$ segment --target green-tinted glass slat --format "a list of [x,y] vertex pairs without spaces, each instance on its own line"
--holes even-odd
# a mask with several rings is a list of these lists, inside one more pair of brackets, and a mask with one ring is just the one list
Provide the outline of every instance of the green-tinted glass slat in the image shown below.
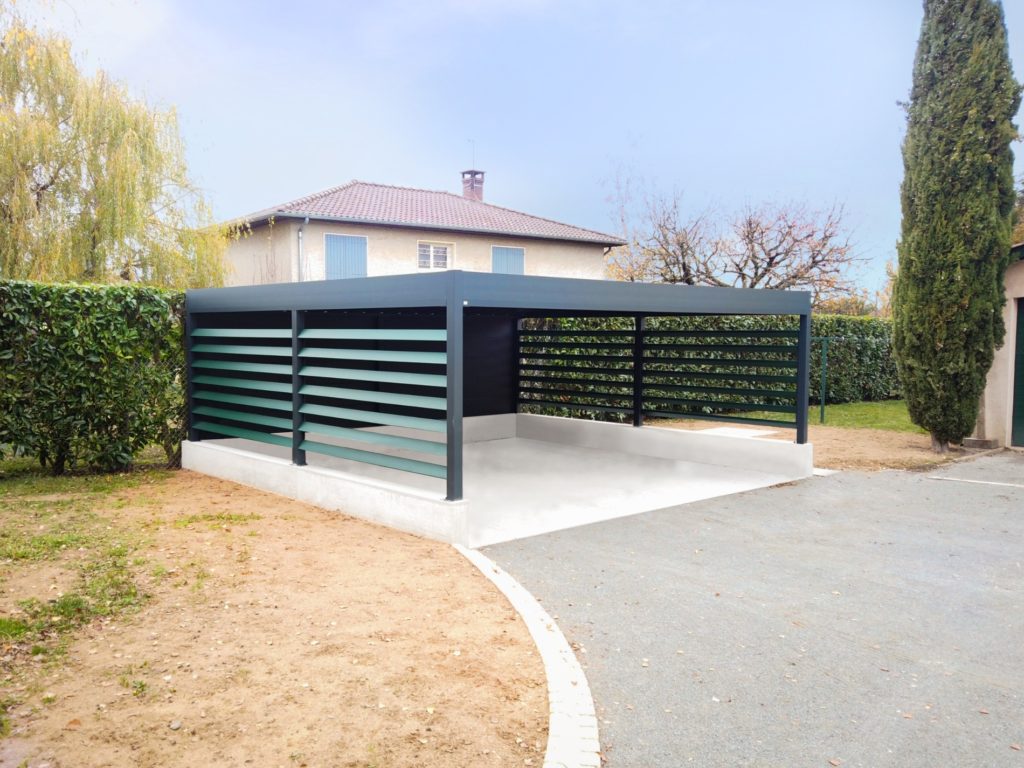
[[417,460],[398,457],[355,449],[342,447],[308,440],[303,440],[299,447],[308,452],[318,453],[370,464],[436,477],[444,479],[447,475],[445,466]]
[[290,432],[292,428],[292,420],[252,413],[247,413],[209,406],[199,406],[194,408],[193,412],[200,415],[211,416],[276,428]]
[[229,436],[238,437],[281,446],[290,447],[292,442],[291,438],[227,425],[203,421],[193,424],[195,429],[202,431]]
[[388,434],[364,429],[354,429],[322,424],[315,422],[303,421],[299,430],[309,433],[324,435],[404,449],[439,455],[446,455],[446,442],[433,441]]
[[367,411],[312,404],[305,404],[299,408],[301,413],[309,415],[317,415],[371,424],[393,426],[400,426],[434,432],[446,432],[446,421],[442,419],[430,419],[379,412]]
[[191,331],[191,337],[218,337],[241,338],[291,338],[291,329],[283,329],[219,328],[196,328]]
[[192,363],[192,368],[201,368],[240,371],[250,373],[261,373],[283,375],[291,375],[292,369],[290,365],[213,360],[196,359]]
[[273,346],[239,345],[211,344],[202,343],[193,345],[192,350],[195,353],[267,356],[283,356],[290,357],[292,353],[290,346]]
[[291,385],[287,383],[215,376],[205,375],[198,375],[193,377],[193,382],[197,384],[205,384],[262,391],[269,391],[287,393],[291,393]]
[[442,375],[400,372],[394,371],[382,371],[314,366],[303,366],[299,372],[301,376],[388,383],[394,383],[420,386],[445,388],[447,383],[446,376]]
[[227,403],[235,405],[245,405],[262,408],[289,411],[293,410],[291,400],[283,400],[273,399],[202,390],[196,390],[193,394],[193,398]]
[[442,398],[411,395],[366,390],[350,389],[312,385],[304,385],[300,387],[300,394],[335,398],[349,400],[390,404],[437,410],[446,410],[446,400]]
[[300,357],[310,357],[345,360],[357,360],[444,365],[446,361],[446,352],[430,352],[387,350],[334,349],[310,347],[303,349],[299,352]]
[[444,342],[447,338],[446,330],[442,329],[324,329],[308,328],[300,332],[299,337],[305,339],[373,340],[388,341],[425,341]]

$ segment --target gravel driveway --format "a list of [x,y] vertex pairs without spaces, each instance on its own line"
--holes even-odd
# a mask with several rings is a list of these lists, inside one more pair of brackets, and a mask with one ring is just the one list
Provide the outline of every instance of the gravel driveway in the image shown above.
[[608,768],[703,766],[893,766],[1024,767],[1024,454],[1003,453],[955,465],[936,473],[843,473],[498,545],[484,550],[538,597],[578,648],[595,696]]

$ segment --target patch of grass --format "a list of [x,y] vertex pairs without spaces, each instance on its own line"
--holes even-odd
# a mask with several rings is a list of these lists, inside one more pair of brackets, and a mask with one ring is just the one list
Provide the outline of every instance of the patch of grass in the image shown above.
[[190,515],[174,520],[173,525],[177,528],[183,528],[196,523],[208,523],[214,528],[223,525],[244,523],[262,519],[262,516],[254,513],[209,513],[207,514],[198,514]]
[[[888,401],[862,402],[826,405],[824,426],[848,428],[875,429],[922,434],[927,433],[912,423],[904,400],[889,400]],[[755,411],[743,415],[749,418],[785,421],[792,419],[791,415],[765,411]],[[809,411],[809,426],[820,426],[820,405],[811,405]]]
[[51,559],[58,556],[66,549],[78,546],[84,542],[84,537],[74,532],[49,532],[33,536],[19,536],[17,530],[5,530],[0,535],[0,560],[36,560]]
[[9,642],[17,640],[28,633],[31,629],[29,625],[19,620],[6,617],[0,617],[0,641]]
[[[927,434],[924,430],[913,424],[910,420],[905,401],[901,400],[890,400],[873,402],[860,402],[825,406],[825,426],[878,429],[923,434]],[[819,409],[812,406],[810,413],[810,425],[819,424]]]

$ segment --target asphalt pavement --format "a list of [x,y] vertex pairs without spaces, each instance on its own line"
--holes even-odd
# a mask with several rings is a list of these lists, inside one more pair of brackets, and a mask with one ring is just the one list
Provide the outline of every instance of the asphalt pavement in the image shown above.
[[595,697],[607,768],[676,768],[680,766],[845,766],[919,768],[1024,766],[1024,454],[1003,453],[957,464],[939,472],[846,472],[501,544],[483,550],[536,595],[577,649]]

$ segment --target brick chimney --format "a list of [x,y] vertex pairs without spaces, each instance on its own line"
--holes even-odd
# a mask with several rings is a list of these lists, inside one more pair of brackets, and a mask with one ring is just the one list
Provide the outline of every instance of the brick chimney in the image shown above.
[[472,200],[483,201],[484,171],[476,170],[466,170],[462,172],[463,196]]

